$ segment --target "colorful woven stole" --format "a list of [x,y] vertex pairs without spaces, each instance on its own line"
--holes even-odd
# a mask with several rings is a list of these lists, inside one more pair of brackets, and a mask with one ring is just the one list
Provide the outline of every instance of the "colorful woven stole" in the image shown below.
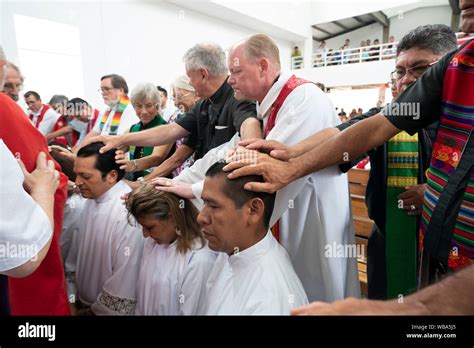
[[[293,74],[284,85],[272,106],[271,112],[268,118],[265,130],[265,138],[266,138],[275,125],[277,115],[281,107],[289,94],[297,87],[303,84],[313,82],[295,77]],[[280,231],[279,226],[279,219],[271,229],[273,235],[278,242],[279,240],[279,235]]]
[[405,132],[401,132],[388,141],[387,162],[386,220],[386,263],[387,285],[387,298],[395,298],[401,295],[406,295],[416,290],[416,264],[417,250],[416,246],[417,234],[416,217],[408,215],[406,211],[402,209],[399,202],[398,195],[406,191],[404,187],[418,185],[418,135],[411,136]]
[[[435,237],[430,221],[444,188],[457,167],[468,142],[469,136],[473,137],[474,115],[474,40],[471,40],[462,50],[455,55],[449,64],[443,81],[443,107],[436,139],[433,148],[432,158],[427,175],[427,186],[422,214],[420,241],[421,250],[425,249],[431,255],[438,255],[437,260],[447,263],[448,269],[457,270],[471,264],[474,257],[474,175],[472,171],[466,188],[465,188],[450,242],[450,247],[444,247],[440,251],[439,246],[443,241],[439,241],[436,249]],[[432,235],[424,234],[428,231]],[[443,253],[443,257],[438,256]]]
[[110,129],[108,133],[108,135],[116,135],[120,122],[120,120],[124,111],[128,105],[129,104],[129,100],[128,96],[124,95],[115,107],[116,108],[111,108],[106,111],[101,119],[100,124],[100,130],[102,131],[103,128],[107,120],[112,109],[115,109],[114,115],[110,125]]

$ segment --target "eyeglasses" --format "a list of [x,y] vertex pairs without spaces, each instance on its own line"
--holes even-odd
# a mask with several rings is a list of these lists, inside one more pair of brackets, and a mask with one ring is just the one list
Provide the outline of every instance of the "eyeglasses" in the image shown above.
[[23,89],[23,84],[19,83],[20,84],[6,83],[4,85],[4,89],[12,90],[16,89],[19,90],[19,91]]
[[100,88],[96,91],[107,94],[112,90],[117,89],[113,87],[102,87]]
[[154,104],[150,103],[145,105],[140,104],[136,103],[138,104],[133,104],[134,109],[138,112],[144,109],[146,109],[148,111],[153,111],[156,107],[157,109],[158,104]]
[[408,74],[409,74],[416,80],[429,68],[438,62],[439,61],[435,61],[433,62],[428,64],[420,65],[410,68],[406,69],[397,69],[391,72],[390,77],[394,80],[400,80],[406,76]]

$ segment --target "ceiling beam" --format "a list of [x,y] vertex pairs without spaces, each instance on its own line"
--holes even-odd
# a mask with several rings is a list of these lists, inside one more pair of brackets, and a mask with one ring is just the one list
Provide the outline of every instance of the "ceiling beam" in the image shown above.
[[333,35],[333,33],[331,33],[321,28],[316,25],[312,25],[312,29],[313,28],[326,34],[327,35]]
[[361,24],[365,23],[359,16],[356,16],[352,17],[353,19],[357,21],[357,22]]
[[349,29],[349,28],[345,26],[338,21],[334,21],[331,23],[333,23],[337,26],[345,30]]
[[389,25],[389,21],[386,15],[384,14],[380,11],[372,13],[369,14],[369,16],[373,18],[376,22],[380,23],[383,27],[385,27]]
[[[332,34],[332,33],[325,32],[326,36],[323,37],[319,39],[316,39],[316,41],[328,40],[329,39],[345,34],[364,27],[371,24],[376,23],[376,21],[374,20],[370,22],[364,22],[357,26],[352,28],[349,28],[340,32]],[[320,29],[315,25],[311,26],[315,29],[320,30],[323,32],[324,31]],[[314,35],[313,38],[314,40]]]

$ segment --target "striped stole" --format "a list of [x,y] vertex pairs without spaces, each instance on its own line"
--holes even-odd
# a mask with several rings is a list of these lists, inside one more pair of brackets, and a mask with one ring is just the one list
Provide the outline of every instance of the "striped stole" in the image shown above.
[[[124,95],[120,100],[116,106],[112,121],[111,120],[110,130],[108,134],[111,135],[116,135],[120,122],[123,113],[129,103],[129,99],[128,96]],[[104,114],[100,122],[100,130],[102,131],[103,128],[107,120],[112,109],[108,109]]]
[[[427,186],[422,214],[420,241],[420,247],[435,259],[447,266],[451,270],[457,270],[471,264],[474,257],[474,179],[472,155],[473,139],[469,142],[469,137],[473,138],[474,113],[474,39],[456,54],[448,65],[443,84],[443,107],[439,126],[427,175]],[[457,217],[453,225],[447,226],[446,215],[455,213]],[[453,192],[446,200],[446,193],[452,189],[452,181],[458,183]],[[445,205],[445,201],[451,202]],[[436,210],[436,216],[432,213]]]

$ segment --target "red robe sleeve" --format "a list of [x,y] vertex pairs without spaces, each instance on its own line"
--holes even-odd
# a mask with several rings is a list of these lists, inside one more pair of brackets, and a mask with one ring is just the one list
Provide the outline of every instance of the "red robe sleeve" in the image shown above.
[[[59,186],[55,194],[54,211],[54,232],[50,248],[44,260],[35,272],[27,277],[19,279],[9,277],[9,287],[11,315],[70,315],[65,279],[59,245],[63,219],[63,213],[67,195],[67,177],[61,172]],[[0,92],[0,137],[15,156],[19,155],[30,173],[36,166],[36,158],[41,150],[48,155],[48,159],[52,159],[49,155],[46,139],[31,123],[27,116],[16,103],[4,94]],[[61,171],[59,166],[56,162],[56,170]]]

